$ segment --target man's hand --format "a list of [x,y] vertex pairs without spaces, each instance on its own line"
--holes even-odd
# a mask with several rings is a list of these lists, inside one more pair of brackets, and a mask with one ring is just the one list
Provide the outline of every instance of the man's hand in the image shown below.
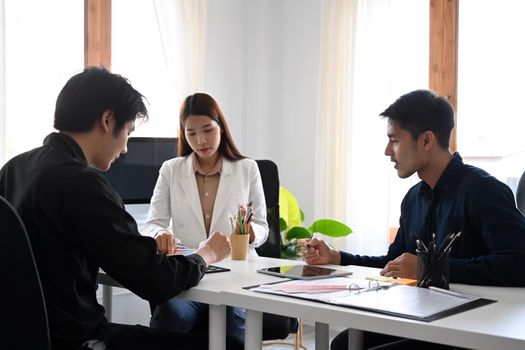
[[404,253],[392,261],[391,261],[386,264],[384,268],[380,271],[380,275],[388,277],[397,277],[413,279],[417,279],[417,256],[409,253]]
[[221,261],[230,255],[231,251],[231,246],[228,237],[220,232],[215,232],[209,236],[208,239],[200,243],[199,247],[195,253],[201,256],[207,265],[210,264]]
[[175,254],[176,247],[177,245],[177,241],[174,237],[172,233],[168,231],[160,231],[156,234],[155,238],[157,245],[159,251],[167,255],[171,255]]
[[334,264],[339,265],[341,261],[341,256],[339,251],[330,247],[325,241],[315,238],[309,240],[299,240],[299,244],[303,251],[303,256],[306,263],[311,264],[317,265],[324,264]]

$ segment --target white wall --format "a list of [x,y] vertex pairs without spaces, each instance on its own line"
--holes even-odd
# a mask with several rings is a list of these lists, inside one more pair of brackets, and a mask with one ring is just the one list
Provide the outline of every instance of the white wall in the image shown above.
[[321,23],[320,12],[321,0],[214,0],[208,2],[208,40],[205,64],[204,90],[217,99],[227,117],[235,140],[242,153],[254,159],[270,159],[277,163],[280,173],[281,185],[291,190],[296,196],[305,214],[305,220],[308,225],[314,220],[314,190],[315,120],[317,111]]

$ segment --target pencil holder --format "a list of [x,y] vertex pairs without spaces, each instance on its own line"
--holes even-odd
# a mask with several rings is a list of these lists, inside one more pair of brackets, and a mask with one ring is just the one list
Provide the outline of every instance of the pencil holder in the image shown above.
[[236,260],[246,260],[248,254],[249,242],[250,234],[238,234],[234,232],[230,235],[231,251],[231,259]]
[[441,253],[441,254],[424,251],[417,251],[417,286],[425,288],[432,286],[438,287],[444,289],[449,289],[449,256],[448,252]]

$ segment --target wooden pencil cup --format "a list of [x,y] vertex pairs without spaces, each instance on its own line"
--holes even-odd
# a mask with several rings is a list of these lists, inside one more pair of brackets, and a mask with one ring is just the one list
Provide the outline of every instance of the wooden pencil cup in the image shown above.
[[246,260],[248,254],[249,242],[250,234],[238,234],[234,232],[230,235],[231,249],[231,256],[232,260]]

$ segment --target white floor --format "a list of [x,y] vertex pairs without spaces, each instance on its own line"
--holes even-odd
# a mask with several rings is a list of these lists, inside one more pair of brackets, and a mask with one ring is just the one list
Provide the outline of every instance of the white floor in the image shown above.
[[[313,321],[303,320],[303,344],[305,349],[311,350],[315,350],[315,329]],[[267,345],[263,346],[263,350],[277,350],[286,349],[288,350],[293,349],[295,335],[292,334],[286,339],[282,341],[289,344],[275,344]],[[329,330],[329,334],[330,340],[334,337],[340,332],[346,328],[340,327],[334,327],[330,326]]]

